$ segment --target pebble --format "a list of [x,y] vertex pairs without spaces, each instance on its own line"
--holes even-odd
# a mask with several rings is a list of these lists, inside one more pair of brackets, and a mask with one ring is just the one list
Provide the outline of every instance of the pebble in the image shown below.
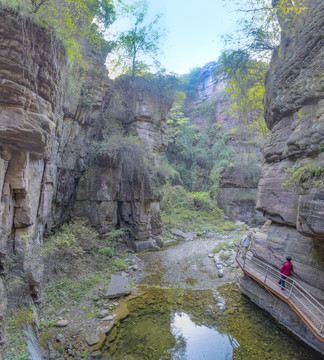
[[208,256],[209,258],[213,258],[214,256],[214,254],[213,253],[209,253]]
[[66,308],[63,308],[63,309],[59,311],[57,315],[59,316],[65,313],[66,312]]
[[64,335],[59,333],[56,338],[56,341],[61,343],[64,344],[65,344],[65,340],[66,342]]
[[68,320],[62,320],[64,319],[57,321],[55,325],[57,327],[66,327],[68,324]]
[[99,336],[96,334],[87,334],[85,339],[88,345],[91,346],[96,345],[99,341]]

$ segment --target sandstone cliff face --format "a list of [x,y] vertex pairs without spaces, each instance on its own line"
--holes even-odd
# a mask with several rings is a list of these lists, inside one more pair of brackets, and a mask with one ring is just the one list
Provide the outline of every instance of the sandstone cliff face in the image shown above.
[[[219,65],[215,62],[210,62],[202,68],[198,78],[197,95],[191,103],[189,109],[189,116],[198,127],[204,129],[208,128],[210,122],[220,124],[222,129],[228,136],[228,140],[227,145],[234,150],[235,154],[232,162],[232,166],[224,171],[221,178],[218,199],[219,206],[224,210],[226,215],[232,220],[240,220],[250,224],[261,224],[265,221],[255,209],[257,188],[258,182],[260,177],[262,164],[261,151],[261,144],[262,140],[257,132],[251,132],[246,126],[246,124],[242,124],[233,116],[229,114],[230,102],[229,96],[225,93],[226,85],[226,80],[214,75]],[[203,110],[208,102],[213,113],[206,116]]]
[[[253,251],[254,255],[267,263],[280,267],[286,256],[290,255],[294,264],[294,278],[323,303],[324,299],[324,206],[323,199],[324,159],[323,155],[324,133],[324,91],[323,87],[324,61],[324,5],[322,1],[311,0],[307,2],[309,10],[301,15],[292,32],[283,31],[280,50],[274,53],[266,81],[265,118],[271,133],[263,149],[265,161],[258,189],[257,208],[272,222],[266,232],[257,235]],[[241,284],[244,291],[256,302],[268,310],[301,337],[324,352],[323,344],[319,343],[307,329],[299,330],[292,325],[295,320],[299,324],[298,318],[291,312],[291,318],[284,316],[287,306],[281,303],[273,308],[269,297],[260,287],[257,292],[251,289],[252,280],[245,278]],[[292,179],[296,176],[296,181],[286,187],[282,185],[287,179],[287,169],[292,169]]]
[[[5,276],[0,278],[0,342],[2,338],[7,306],[15,307],[27,302],[30,296],[36,302],[40,300],[43,270],[43,263],[39,253],[44,235],[75,216],[87,216],[93,224],[103,231],[118,226],[127,226],[133,231],[135,239],[134,247],[141,250],[156,249],[161,243],[159,236],[162,228],[158,200],[153,197],[150,182],[135,183],[133,177],[124,178],[122,159],[115,163],[96,158],[92,152],[94,141],[102,141],[102,133],[114,125],[124,134],[130,134],[139,138],[142,146],[154,155],[154,162],[158,163],[159,156],[165,149],[167,141],[165,129],[167,111],[172,105],[162,97],[151,95],[145,90],[128,80],[116,85],[107,77],[104,64],[106,56],[105,50],[95,51],[88,45],[85,57],[92,62],[93,68],[86,72],[86,79],[82,87],[77,82],[72,90],[68,86],[64,48],[61,43],[47,32],[9,12],[1,10],[0,17],[0,185],[1,192],[0,213],[0,272]],[[125,104],[122,112],[113,103]]]

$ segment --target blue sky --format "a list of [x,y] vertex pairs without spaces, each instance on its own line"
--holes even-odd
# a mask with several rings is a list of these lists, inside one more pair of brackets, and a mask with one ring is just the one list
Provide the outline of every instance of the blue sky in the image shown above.
[[[149,17],[152,18],[158,13],[162,14],[160,22],[161,27],[165,28],[166,34],[162,40],[160,63],[169,71],[181,74],[188,73],[190,69],[197,67],[201,67],[208,62],[217,60],[224,46],[220,35],[233,32],[238,15],[234,12],[230,5],[224,6],[224,1],[220,0],[147,0],[149,7]],[[116,22],[114,31],[122,29],[122,22]],[[135,1],[129,0],[130,4]]]
[[222,0],[148,0],[150,13],[162,13],[161,24],[166,28],[166,36],[163,42],[162,49],[164,53],[161,59],[162,64],[170,71],[178,73],[186,73],[191,69],[195,67],[200,67],[210,61],[217,60],[224,46],[220,35],[232,32],[236,24],[237,14],[228,6],[224,7]]

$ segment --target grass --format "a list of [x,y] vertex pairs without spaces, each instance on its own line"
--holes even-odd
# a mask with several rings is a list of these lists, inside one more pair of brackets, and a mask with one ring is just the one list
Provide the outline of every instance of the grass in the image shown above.
[[229,249],[229,243],[224,241],[225,242],[221,242],[217,244],[213,250],[213,253],[219,253],[223,248],[228,249]]
[[32,323],[33,313],[32,309],[28,308],[23,308],[23,309],[10,313],[8,317],[6,330],[7,336],[8,345],[4,349],[4,359],[19,360],[29,360],[29,355],[27,351],[27,344],[26,337],[24,332],[26,325]]

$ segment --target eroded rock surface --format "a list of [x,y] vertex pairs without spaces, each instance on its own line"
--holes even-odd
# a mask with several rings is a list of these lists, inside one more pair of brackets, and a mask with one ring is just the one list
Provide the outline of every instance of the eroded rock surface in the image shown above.
[[[265,119],[271,132],[263,149],[265,161],[258,189],[257,207],[271,222],[266,229],[255,237],[255,243],[252,249],[254,255],[265,263],[273,265],[280,269],[287,255],[291,256],[294,267],[293,277],[323,304],[324,302],[324,206],[323,197],[324,161],[323,151],[324,101],[323,77],[324,71],[324,40],[321,35],[324,31],[324,2],[315,0],[310,0],[305,2],[308,9],[299,16],[292,31],[283,31],[280,49],[274,53],[266,81]],[[296,319],[286,304],[272,301],[270,295],[266,295],[264,290],[255,286],[250,278],[244,277],[240,287],[256,303],[266,309],[299,336],[317,349],[324,351],[323,344],[317,340],[313,334]]]
[[100,156],[94,152],[94,144],[114,135],[113,131],[139,139],[136,145],[152,155],[152,168],[158,164],[160,155],[164,152],[167,142],[165,127],[167,113],[171,105],[170,101],[159,93],[150,94],[143,84],[138,84],[127,77],[113,83],[108,77],[105,65],[107,46],[98,51],[88,44],[83,57],[91,62],[93,69],[86,72],[84,82],[76,78],[72,88],[68,81],[64,46],[50,33],[8,11],[0,10],[0,187],[1,191],[0,214],[0,273],[6,276],[3,282],[0,278],[0,342],[3,338],[7,304],[13,308],[28,303],[30,297],[36,302],[40,302],[44,264],[40,252],[44,234],[49,233],[74,217],[82,216],[88,218],[102,233],[117,227],[127,227],[132,231],[134,239],[148,249],[152,247],[156,249],[163,244],[160,235],[162,228],[158,196],[153,197],[153,186],[148,178],[125,173],[125,159],[118,153],[113,162],[109,154]]

